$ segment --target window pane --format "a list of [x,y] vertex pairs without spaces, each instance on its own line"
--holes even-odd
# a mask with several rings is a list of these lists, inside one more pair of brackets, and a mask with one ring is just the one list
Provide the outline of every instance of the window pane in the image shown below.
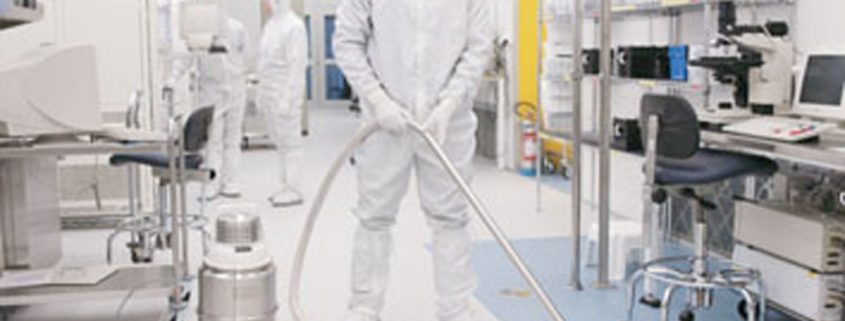
[[312,67],[308,66],[306,70],[306,95],[308,101],[313,100],[312,88]]
[[311,17],[310,15],[306,15],[304,20],[308,42],[308,57],[310,58],[314,56],[312,56],[311,41],[312,41],[311,36]]
[[340,68],[336,65],[326,65],[326,100],[347,100],[351,99],[351,89],[346,80]]
[[334,59],[334,53],[332,40],[335,32],[336,20],[335,16],[326,16],[324,21],[325,25],[325,55],[326,59]]

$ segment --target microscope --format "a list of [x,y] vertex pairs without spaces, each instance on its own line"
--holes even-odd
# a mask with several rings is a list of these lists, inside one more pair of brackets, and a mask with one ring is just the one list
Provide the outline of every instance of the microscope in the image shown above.
[[733,1],[722,1],[718,3],[719,17],[719,37],[715,42],[716,47],[730,53],[726,55],[703,57],[690,61],[690,65],[711,70],[716,81],[734,87],[733,102],[718,102],[718,112],[742,111],[746,115],[755,114],[772,115],[787,112],[791,104],[792,69],[794,53],[794,47],[791,41],[785,39],[789,32],[789,28],[786,22],[768,22],[762,25],[737,25],[736,6]]

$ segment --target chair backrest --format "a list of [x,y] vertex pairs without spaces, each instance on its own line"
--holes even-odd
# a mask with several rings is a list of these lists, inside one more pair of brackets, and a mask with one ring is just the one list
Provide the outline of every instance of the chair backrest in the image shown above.
[[214,107],[204,107],[196,110],[191,113],[185,125],[183,134],[184,136],[185,151],[190,152],[196,152],[204,148],[210,136],[210,131],[214,116]]
[[697,153],[700,147],[700,128],[695,111],[688,101],[681,97],[665,95],[647,94],[642,97],[640,109],[640,123],[643,142],[643,146],[648,146],[649,118],[653,116],[658,116],[657,156],[679,159],[686,159]]

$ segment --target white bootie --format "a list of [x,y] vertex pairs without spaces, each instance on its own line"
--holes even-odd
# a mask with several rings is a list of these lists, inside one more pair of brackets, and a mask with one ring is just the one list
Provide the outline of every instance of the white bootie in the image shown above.
[[237,198],[241,197],[242,194],[239,187],[237,185],[233,184],[225,184],[220,190],[219,195],[224,197],[231,198]]
[[379,321],[378,316],[374,313],[366,309],[350,309],[347,313],[343,320],[344,321]]
[[199,201],[203,201],[210,202],[216,199],[220,196],[220,189],[219,185],[214,184],[210,184],[206,186],[205,187],[205,188],[201,190],[201,196],[199,197]]
[[285,187],[276,192],[268,199],[273,207],[289,207],[303,204],[303,199],[302,194],[298,191],[290,187]]

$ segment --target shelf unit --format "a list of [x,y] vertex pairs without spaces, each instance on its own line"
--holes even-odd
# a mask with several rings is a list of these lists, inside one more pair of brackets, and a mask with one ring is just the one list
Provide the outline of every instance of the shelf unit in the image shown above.
[[[609,147],[606,140],[609,136],[610,129],[608,123],[611,117],[609,97],[610,86],[621,84],[634,84],[651,88],[660,86],[669,88],[670,92],[701,91],[707,106],[711,88],[709,78],[703,85],[686,82],[618,78],[620,77],[583,76],[580,64],[573,64],[572,75],[558,81],[570,83],[573,88],[580,89],[584,80],[594,81],[600,84],[602,94],[598,108],[600,128],[606,129],[593,138],[599,143],[600,154],[598,203],[605,206],[599,206],[599,257],[598,282],[599,286],[607,285],[607,265],[609,218],[609,190],[606,185],[609,177]],[[567,0],[575,2],[573,20],[578,21],[586,19],[595,21],[597,26],[596,32],[602,35],[601,48],[605,52],[610,49],[610,24],[615,20],[625,17],[659,15],[668,16],[670,20],[670,42],[679,43],[679,18],[684,12],[704,11],[706,21],[711,21],[713,8],[722,0],[666,0],[628,4],[611,5],[609,0],[603,0],[598,3],[609,6],[605,12],[594,6],[582,6],[583,0]],[[550,139],[573,143],[573,158],[578,159],[571,170],[573,182],[573,238],[578,241],[581,237],[580,228],[581,178],[580,157],[580,147],[583,142],[581,135],[575,133],[581,131],[581,98],[580,94],[573,96],[573,128],[567,138],[562,138],[553,131],[540,127],[538,121],[537,130],[540,138],[539,145],[538,169],[543,155],[543,139]],[[793,5],[799,0],[733,0],[740,7],[756,6]],[[559,56],[565,58],[571,57],[578,62],[583,48],[581,38],[582,24],[575,23],[573,44],[571,54]],[[543,115],[542,96],[543,59],[544,45],[542,38],[538,37],[539,58],[538,75],[538,109]],[[537,18],[539,35],[547,24],[556,22],[561,16],[544,12],[544,0],[537,0],[541,1]],[[580,250],[576,241],[571,284],[580,289]],[[713,28],[708,24],[702,26],[706,39],[713,38]],[[541,201],[540,190],[540,174],[538,170],[537,179],[537,195],[538,207]]]
[[[658,2],[651,2],[632,4],[622,4],[614,5],[611,10],[614,16],[619,16],[629,14],[651,14],[669,11],[670,10],[703,10],[707,4],[717,4],[721,0],[663,0]],[[767,5],[791,4],[797,0],[735,0],[734,2],[740,6]],[[589,16],[597,17],[596,14],[588,9]]]

